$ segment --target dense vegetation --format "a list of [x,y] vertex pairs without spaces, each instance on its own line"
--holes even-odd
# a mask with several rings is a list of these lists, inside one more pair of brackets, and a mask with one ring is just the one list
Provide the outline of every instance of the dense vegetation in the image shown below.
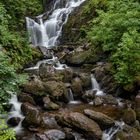
[[1,0],[0,3],[0,54],[0,93],[1,91],[0,98],[0,103],[4,103],[8,100],[8,96],[9,97],[7,92],[10,91],[14,92],[17,87],[17,83],[18,83],[24,78],[17,78],[19,77],[16,73],[16,69],[21,68],[23,64],[27,62],[32,59],[32,54],[33,54],[30,46],[29,46],[27,38],[25,34],[25,26],[24,28],[25,22],[25,16],[30,15],[35,15],[41,12],[42,8],[41,9],[42,6],[39,0],[27,1],[23,0],[19,1],[18,0],[12,1],[14,0],[10,0],[4,1],[6,0]]
[[[25,81],[27,77],[24,75],[17,74],[16,70],[20,68],[30,60],[32,60],[33,54],[33,52],[28,42],[27,37],[25,30],[25,16],[32,16],[40,14],[42,10],[41,0],[32,0],[28,1],[22,0],[0,0],[0,114],[4,112],[4,106],[8,101],[10,97],[10,92],[14,92],[13,93],[18,91],[18,86]],[[15,139],[15,133],[13,130],[9,129],[4,120],[0,118],[0,139],[7,140],[11,140]]]
[[5,48],[7,55],[11,57],[11,64],[12,64],[17,67],[20,67],[27,62],[32,59],[32,51],[28,44],[27,37],[25,33],[25,16],[36,15],[41,12],[42,6],[39,0],[31,1],[20,0],[22,1],[15,0],[17,1],[10,0],[4,1],[6,0],[1,0],[0,3],[0,33],[1,37],[0,39],[0,43],[3,48]]
[[122,85],[135,84],[136,80],[140,75],[140,21],[140,5],[139,1],[135,0],[116,0],[118,1],[112,0],[107,1],[103,0],[91,0],[88,5],[86,5],[85,9],[85,13],[87,14],[91,12],[92,7],[96,7],[96,17],[93,18],[90,22],[90,26],[84,28],[87,35],[88,40],[92,43],[93,50],[94,50],[99,47],[102,48],[103,52],[107,54],[108,58],[108,61],[112,62],[113,66],[112,72],[117,82]]

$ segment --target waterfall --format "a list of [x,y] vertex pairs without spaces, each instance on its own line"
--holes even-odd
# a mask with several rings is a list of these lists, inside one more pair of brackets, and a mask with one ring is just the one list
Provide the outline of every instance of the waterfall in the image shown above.
[[43,21],[43,16],[44,18],[45,13],[36,17],[37,21],[34,20],[28,17],[26,17],[26,23],[29,36],[29,41],[35,46],[41,46],[49,48],[57,45],[58,43],[58,39],[61,34],[63,25],[67,22],[69,14],[73,11],[73,9],[77,7],[85,1],[86,0],[67,0],[65,5],[62,8],[60,7],[61,3],[62,0],[56,0],[54,4],[54,6],[52,10],[51,11],[53,10],[52,14],[50,15],[46,21]]
[[91,80],[92,86],[92,90],[96,91],[96,95],[101,96],[105,95],[106,94],[102,91],[101,90],[99,85],[93,74],[91,74]]
[[120,122],[116,121],[115,124],[115,126],[114,126],[109,129],[105,130],[102,137],[102,140],[112,140],[113,137],[118,131],[123,129],[124,123],[125,122]]
[[17,97],[18,96],[13,93],[11,93],[11,99],[9,100],[9,104],[13,105],[12,106],[12,108],[9,114],[9,118],[15,117],[19,117],[21,120],[18,125],[18,127],[17,125],[14,129],[17,134],[20,133],[21,133],[22,129],[23,129],[22,126],[22,122],[24,118],[24,117],[21,112],[21,104],[23,104],[19,102],[17,98]]
[[74,101],[74,99],[73,94],[71,89],[69,87],[68,92],[68,97],[67,97],[69,101],[70,102]]

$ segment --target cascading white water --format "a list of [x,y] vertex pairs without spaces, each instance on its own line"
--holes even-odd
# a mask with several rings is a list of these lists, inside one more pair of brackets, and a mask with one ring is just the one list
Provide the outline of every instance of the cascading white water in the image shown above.
[[19,102],[17,98],[17,97],[18,96],[13,93],[11,93],[11,99],[9,100],[9,104],[13,105],[12,106],[12,108],[9,114],[9,118],[15,117],[19,117],[21,120],[18,125],[19,126],[17,126],[14,128],[13,128],[18,135],[19,132],[20,134],[23,128],[22,127],[22,122],[24,118],[24,117],[21,112],[21,104],[23,104]]
[[113,137],[118,131],[123,129],[123,126],[126,124],[123,122],[117,122],[116,120],[115,125],[116,126],[114,126],[109,129],[104,131],[102,138],[102,140],[112,140]]
[[75,7],[77,7],[85,1],[86,0],[67,0],[65,5],[61,9],[60,7],[62,0],[56,0],[54,6],[52,10],[53,10],[52,14],[47,18],[49,19],[43,22],[43,18],[44,14],[41,15],[36,18],[39,20],[39,23],[38,23],[34,20],[30,18],[26,17],[26,20],[27,28],[29,35],[29,37],[30,43],[31,41],[34,46],[43,46],[48,48],[51,47],[56,46],[58,42],[58,38],[61,34],[62,29],[63,25],[67,22],[69,14],[72,12]]
[[106,94],[102,91],[101,90],[99,85],[93,74],[91,74],[91,80],[92,86],[92,90],[95,90],[96,91],[96,95],[101,96],[105,95]]
[[67,96],[69,97],[67,97],[69,101],[70,102],[74,101],[74,99],[72,91],[69,87],[68,91],[68,95]]

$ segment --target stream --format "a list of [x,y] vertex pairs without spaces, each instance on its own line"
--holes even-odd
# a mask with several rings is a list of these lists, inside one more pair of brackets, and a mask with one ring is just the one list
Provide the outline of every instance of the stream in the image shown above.
[[[55,0],[54,4],[52,7],[51,11],[47,13],[47,19],[45,19],[46,13],[40,15],[33,19],[26,17],[26,21],[27,29],[29,36],[29,42],[35,47],[45,47],[47,51],[51,54],[51,58],[38,61],[35,65],[31,67],[25,68],[25,72],[29,73],[31,71],[38,71],[39,75],[31,75],[31,84],[24,89],[25,95],[25,99],[20,97],[13,93],[11,93],[11,98],[9,102],[12,106],[8,119],[15,118],[19,119],[18,124],[14,127],[13,127],[17,135],[17,140],[59,140],[63,139],[68,140],[117,140],[114,137],[118,131],[123,130],[125,123],[121,120],[122,115],[122,111],[124,108],[124,101],[120,98],[115,97],[115,99],[111,97],[112,102],[114,99],[116,104],[111,104],[110,99],[106,99],[108,94],[103,91],[101,85],[96,79],[95,75],[89,71],[86,76],[82,76],[83,72],[81,67],[72,67],[67,64],[63,63],[63,65],[59,59],[59,55],[55,52],[53,50],[56,46],[59,47],[59,37],[61,36],[62,32],[63,25],[67,23],[69,16],[75,8],[81,5],[85,0],[68,0],[64,3],[63,0]],[[103,113],[112,118],[113,118],[113,123],[103,126],[102,130],[96,126],[99,131],[93,130],[92,126],[86,126],[88,124],[93,123],[92,118],[89,114],[83,113],[87,111],[88,109]],[[44,97],[44,87],[53,91],[54,95],[48,95]],[[61,97],[61,92],[64,90],[63,85],[67,86],[66,87],[66,95]],[[33,91],[38,88],[42,95],[37,96],[37,94]],[[88,87],[84,85],[87,81],[81,81],[86,77],[89,81]],[[90,133],[86,133],[88,128],[95,137],[93,137]],[[32,105],[27,104],[26,102],[28,98]],[[48,128],[46,129],[43,123],[47,124]],[[32,117],[31,123],[27,118]],[[19,97],[23,101],[17,101]],[[35,84],[32,89],[28,88]],[[30,91],[29,95],[26,94],[27,91]],[[62,124],[62,128],[60,128],[59,123]],[[102,136],[98,133],[100,130],[102,134]],[[54,117],[58,121],[56,124]],[[40,85],[44,82],[45,86]],[[67,115],[72,114],[71,118]],[[69,77],[63,81],[63,78]],[[45,121],[43,117],[48,115],[45,119]],[[61,89],[57,89],[57,84],[58,86]],[[87,121],[87,124],[86,124],[83,120]],[[44,133],[44,129],[48,131]],[[31,96],[31,95],[33,95],[34,101]],[[73,113],[78,111],[78,114]],[[44,75],[48,73],[48,76]],[[112,120],[107,117],[107,119]],[[29,109],[30,111],[25,110]]]

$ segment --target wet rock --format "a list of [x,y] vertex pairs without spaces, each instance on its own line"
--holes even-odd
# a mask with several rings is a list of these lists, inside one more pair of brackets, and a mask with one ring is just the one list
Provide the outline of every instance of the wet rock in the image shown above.
[[18,117],[11,117],[13,118],[9,118],[7,122],[7,124],[14,127],[18,125],[20,123],[21,119]]
[[64,137],[66,137],[64,132],[61,131],[56,129],[51,129],[53,130],[49,130],[43,133],[45,134],[48,139],[49,137],[49,140],[62,140],[66,138]]
[[36,140],[49,140],[51,139],[47,138],[45,134],[43,134],[37,133],[35,136]]
[[56,71],[54,67],[52,65],[42,64],[41,64],[39,68],[39,75],[41,79],[43,82],[52,81],[62,81],[64,76],[63,72],[61,71]]
[[41,123],[41,127],[48,129],[59,129],[60,127],[57,123],[54,117],[49,115],[46,113],[45,112],[42,116]]
[[44,108],[44,109],[49,110],[55,110],[59,109],[59,105],[55,104],[57,103],[52,102],[48,96],[47,96],[43,98]]
[[88,101],[91,101],[95,99],[95,94],[97,93],[93,90],[88,90],[88,92],[87,90],[85,94],[83,94],[82,98]]
[[68,68],[64,70],[64,76],[63,81],[68,83],[71,82],[71,81],[73,77],[73,72],[71,68]]
[[26,93],[30,93],[38,96],[41,95],[39,96],[47,94],[46,93],[46,91],[42,81],[41,81],[36,77],[34,78],[26,84],[23,85],[22,88],[23,86],[23,91]]
[[83,63],[84,65],[84,63],[86,60],[87,56],[85,52],[82,52],[78,53],[76,52],[70,55],[67,55],[66,59],[66,63],[73,66],[81,66]]
[[115,140],[119,140],[117,139],[122,140],[140,140],[140,134],[136,129],[131,127],[127,125],[125,125],[122,130],[118,131],[115,136]]
[[64,83],[63,82],[49,81],[44,84],[44,85],[47,92],[50,96],[52,99],[57,100],[60,98],[62,98],[63,95],[63,97],[66,96],[67,91]]
[[90,75],[85,73],[81,73],[80,76],[80,78],[82,82],[82,87],[87,89],[91,87],[91,79]]
[[81,82],[80,78],[76,77],[76,78],[72,80],[72,86],[71,86],[73,93],[77,96],[81,96],[83,94],[82,81]]
[[106,129],[110,128],[110,127],[114,126],[115,122],[113,119],[102,113],[94,111],[89,109],[85,109],[84,112],[84,114],[88,116],[90,118],[97,122],[103,130]]
[[117,105],[118,103],[117,99],[111,95],[107,95],[102,97],[103,98],[103,102],[104,104]]
[[99,106],[103,104],[103,100],[100,96],[96,96],[94,100],[94,104],[95,106]]
[[125,123],[129,125],[131,125],[135,123],[136,121],[136,113],[133,109],[129,108],[127,109],[126,109],[124,113],[123,118],[122,118]]
[[32,105],[28,103],[23,103],[21,107],[21,109],[25,117],[24,121],[22,122],[23,126],[26,126],[24,127],[32,125],[33,126],[38,126],[39,125],[41,120],[40,116],[40,112],[39,109]]
[[18,96],[18,100],[23,103],[26,102],[31,103],[29,104],[35,105],[36,104],[34,100],[29,94],[25,93],[20,93]]
[[71,112],[69,113],[65,113],[59,116],[58,114],[57,119],[57,121],[62,124],[65,125],[70,126],[74,128],[79,130],[80,131],[81,129],[81,133],[83,133],[87,138],[88,139],[97,140],[101,139],[102,133],[102,132],[98,124],[84,115],[80,113],[75,112]]

